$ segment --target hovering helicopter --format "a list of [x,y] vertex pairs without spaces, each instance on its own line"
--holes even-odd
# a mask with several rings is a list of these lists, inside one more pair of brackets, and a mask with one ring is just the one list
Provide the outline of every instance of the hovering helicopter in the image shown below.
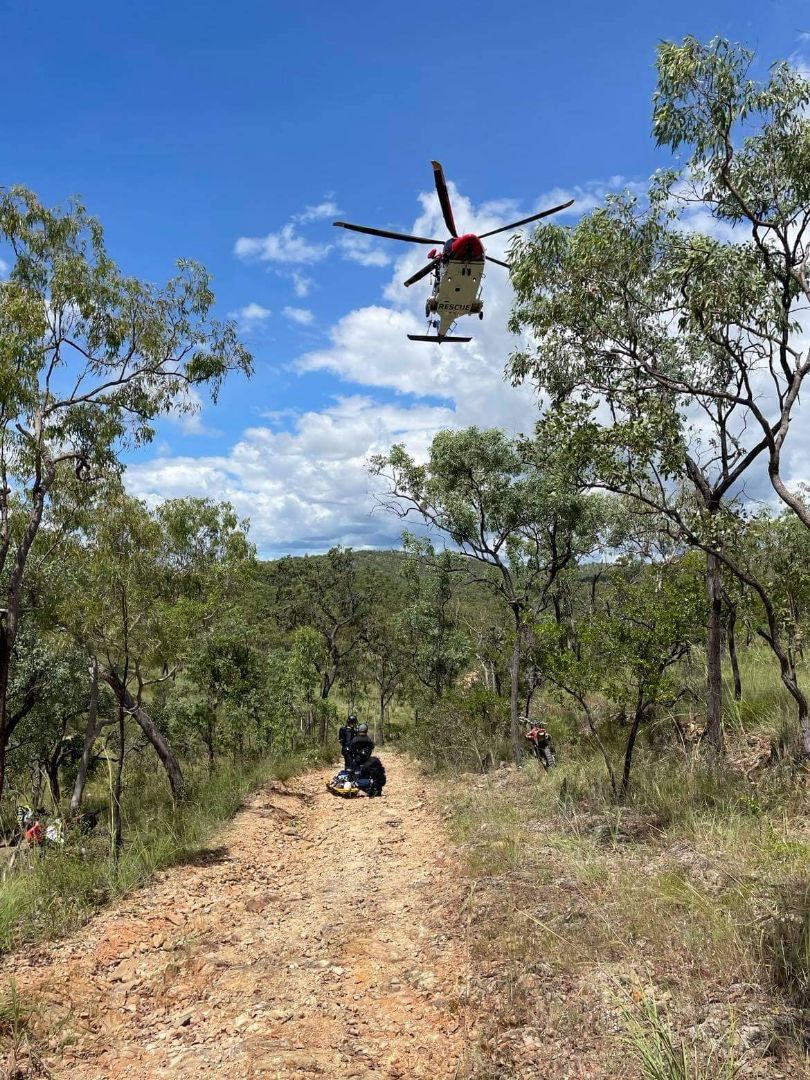
[[335,226],[362,233],[413,243],[439,246],[428,252],[428,263],[403,283],[407,288],[432,272],[433,289],[425,308],[428,325],[437,332],[432,335],[407,335],[410,340],[440,343],[470,341],[471,337],[448,335],[459,316],[476,314],[483,320],[483,304],[480,295],[485,260],[510,270],[509,264],[485,254],[483,239],[527,224],[563,210],[573,204],[573,199],[549,209],[477,236],[471,233],[458,236],[442,165],[433,160],[434,179],[445,223],[451,235],[446,241],[404,234],[340,221],[334,222]]

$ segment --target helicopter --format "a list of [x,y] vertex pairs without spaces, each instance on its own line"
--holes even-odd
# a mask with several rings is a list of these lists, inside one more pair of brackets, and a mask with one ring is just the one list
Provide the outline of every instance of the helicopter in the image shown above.
[[428,263],[403,283],[407,288],[430,274],[433,274],[433,290],[424,307],[429,327],[435,329],[435,334],[407,334],[410,340],[441,344],[447,342],[470,342],[470,336],[451,336],[449,332],[460,315],[476,315],[483,320],[483,302],[480,295],[485,260],[510,270],[509,264],[485,254],[483,239],[511,230],[561,211],[572,205],[574,199],[478,236],[472,233],[458,235],[442,165],[437,161],[431,161],[435,184],[444,220],[450,235],[446,241],[400,233],[341,221],[333,222],[334,226],[366,234],[413,243],[438,246],[428,252]]

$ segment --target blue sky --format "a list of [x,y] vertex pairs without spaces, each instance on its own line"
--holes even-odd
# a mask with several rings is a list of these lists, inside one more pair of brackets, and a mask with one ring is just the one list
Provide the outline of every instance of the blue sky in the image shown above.
[[395,543],[399,525],[375,507],[364,465],[367,455],[402,438],[418,453],[442,424],[497,423],[515,431],[528,428],[535,406],[530,395],[503,385],[502,370],[511,346],[505,327],[510,298],[504,272],[493,267],[485,283],[486,316],[471,347],[440,350],[407,342],[405,332],[417,329],[427,287],[406,291],[397,285],[425,253],[389,241],[361,247],[330,224],[334,217],[397,228],[441,229],[428,162],[437,156],[456,188],[456,218],[473,229],[523,216],[561,194],[577,197],[576,212],[589,208],[616,184],[641,183],[664,161],[649,136],[656,43],[664,38],[727,36],[755,47],[762,65],[800,50],[810,19],[785,0],[653,4],[649,2],[497,5],[476,0],[463,5],[363,3],[185,2],[123,4],[0,0],[1,183],[24,183],[51,204],[77,193],[104,224],[110,251],[127,271],[156,281],[166,278],[178,256],[199,259],[213,273],[220,315],[236,313],[257,365],[252,381],[234,380],[192,423],[163,422],[155,442],[130,461],[129,486],[148,498],[194,493],[227,498],[252,519],[254,538],[264,554],[323,549],[338,540],[356,545]]

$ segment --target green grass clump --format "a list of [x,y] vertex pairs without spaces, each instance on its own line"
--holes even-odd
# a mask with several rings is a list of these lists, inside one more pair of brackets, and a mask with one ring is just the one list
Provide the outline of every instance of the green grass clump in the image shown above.
[[740,1068],[736,1060],[733,1030],[729,1032],[725,1046],[716,1044],[707,1049],[694,1041],[689,1041],[677,1035],[657,1004],[654,994],[644,994],[636,1007],[622,1006],[626,1042],[633,1053],[645,1080],[733,1080],[740,1075]]
[[765,923],[761,939],[763,961],[774,983],[801,1009],[810,1009],[810,878],[806,873],[801,877],[780,887],[773,916]]

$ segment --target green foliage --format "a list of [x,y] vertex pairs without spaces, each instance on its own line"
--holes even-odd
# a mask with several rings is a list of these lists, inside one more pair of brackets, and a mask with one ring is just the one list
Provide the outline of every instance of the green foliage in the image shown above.
[[409,743],[422,761],[435,770],[449,770],[482,771],[496,765],[509,755],[509,724],[508,701],[478,685],[474,685],[465,691],[452,691],[431,707],[426,717],[414,727]]
[[468,648],[466,637],[460,625],[453,580],[459,568],[458,560],[448,550],[437,552],[429,541],[411,536],[405,533],[405,547],[409,557],[404,570],[411,600],[403,605],[401,629],[410,658],[410,676],[421,692],[417,695],[434,702],[453,687],[467,660]]

